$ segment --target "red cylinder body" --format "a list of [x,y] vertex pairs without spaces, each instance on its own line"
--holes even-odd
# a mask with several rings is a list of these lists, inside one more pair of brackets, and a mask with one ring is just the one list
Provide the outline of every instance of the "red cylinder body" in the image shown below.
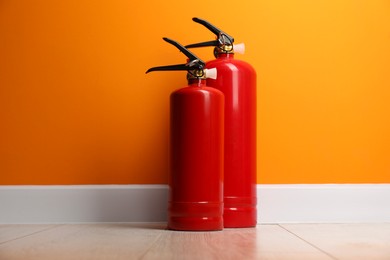
[[202,231],[209,230],[223,230],[223,168],[224,96],[218,89],[206,87],[206,79],[190,79],[188,86],[172,93],[170,99],[170,167],[169,190],[168,228],[175,230]]
[[257,221],[256,173],[256,71],[246,62],[234,59],[234,54],[219,53],[216,60],[211,61],[206,64],[206,68],[217,68],[218,76],[216,80],[212,79],[207,79],[207,85],[218,89],[222,91],[225,97],[224,158],[224,227],[252,227],[256,225]]

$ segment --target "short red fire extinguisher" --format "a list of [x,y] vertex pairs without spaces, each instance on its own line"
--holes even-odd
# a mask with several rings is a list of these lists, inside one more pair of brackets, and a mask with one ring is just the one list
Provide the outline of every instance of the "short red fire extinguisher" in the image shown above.
[[170,97],[170,166],[168,220],[168,228],[174,230],[202,231],[223,230],[223,167],[224,97],[222,91],[206,86],[206,78],[216,78],[216,68],[206,69],[204,62],[178,43],[168,38],[163,39],[169,43],[175,46],[188,57],[188,63],[184,64],[164,66],[150,68],[147,72],[160,71],[183,70],[187,71],[188,86],[174,91]]
[[213,41],[204,42],[195,44],[187,45],[186,48],[209,46],[215,46],[214,51],[216,59],[206,63],[207,68],[217,68],[218,72],[218,79],[207,79],[207,85],[221,90],[225,96],[225,134],[224,183],[224,227],[251,227],[256,225],[257,214],[256,177],[256,73],[252,66],[245,62],[240,60],[234,59],[234,49],[238,52],[242,51],[243,45],[233,45],[234,38],[206,21],[198,18],[193,18],[194,21],[203,25],[215,34],[217,39]]

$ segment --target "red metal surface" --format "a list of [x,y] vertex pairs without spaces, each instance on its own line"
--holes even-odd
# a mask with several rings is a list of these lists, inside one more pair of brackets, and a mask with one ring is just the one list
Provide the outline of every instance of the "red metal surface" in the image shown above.
[[208,230],[223,230],[223,134],[224,104],[224,96],[219,90],[205,86],[206,81],[201,79],[190,79],[188,87],[182,88],[172,93],[171,98],[171,119],[170,156],[171,160],[170,165],[171,170],[169,183],[170,191],[169,197],[168,224],[168,229],[197,231]]
[[225,99],[225,111],[224,168],[224,227],[251,227],[256,225],[257,213],[256,206],[257,202],[256,193],[256,91],[256,71],[246,62],[234,59],[234,54],[230,54],[220,53],[216,59],[207,63],[206,68],[217,68],[218,76],[216,80],[211,79],[207,79],[207,85],[219,89],[224,93]]

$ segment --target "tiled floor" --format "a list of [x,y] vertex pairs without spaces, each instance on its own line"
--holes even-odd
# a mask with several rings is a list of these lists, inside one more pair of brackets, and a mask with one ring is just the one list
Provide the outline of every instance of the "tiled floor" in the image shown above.
[[113,224],[85,224],[53,225],[0,225],[0,260],[21,259],[25,260],[34,259],[143,259],[233,259],[292,259],[362,259],[366,260],[381,259],[390,260],[390,223],[382,224],[297,224],[259,225],[255,228],[247,229],[228,229],[218,232],[180,232],[165,230],[165,223],[117,223]]

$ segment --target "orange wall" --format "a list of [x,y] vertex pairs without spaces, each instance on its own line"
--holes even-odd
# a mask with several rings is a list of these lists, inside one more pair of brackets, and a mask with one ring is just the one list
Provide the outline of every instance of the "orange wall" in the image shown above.
[[[359,1],[353,0],[302,0],[294,1],[272,0],[193,2],[189,4],[182,1],[92,1],[82,0],[52,1],[48,0],[20,1],[2,0],[0,7],[0,184],[158,184],[167,182],[168,168],[168,98],[172,91],[186,84],[184,72],[144,74],[147,68],[158,65],[182,63],[185,57],[161,39],[165,35],[185,44],[213,38],[210,32],[190,20],[194,16],[199,16],[217,25],[247,45],[247,54],[237,57],[251,63],[258,72],[258,183],[390,183],[390,2],[386,0]],[[213,58],[211,48],[195,51],[206,60]]]

